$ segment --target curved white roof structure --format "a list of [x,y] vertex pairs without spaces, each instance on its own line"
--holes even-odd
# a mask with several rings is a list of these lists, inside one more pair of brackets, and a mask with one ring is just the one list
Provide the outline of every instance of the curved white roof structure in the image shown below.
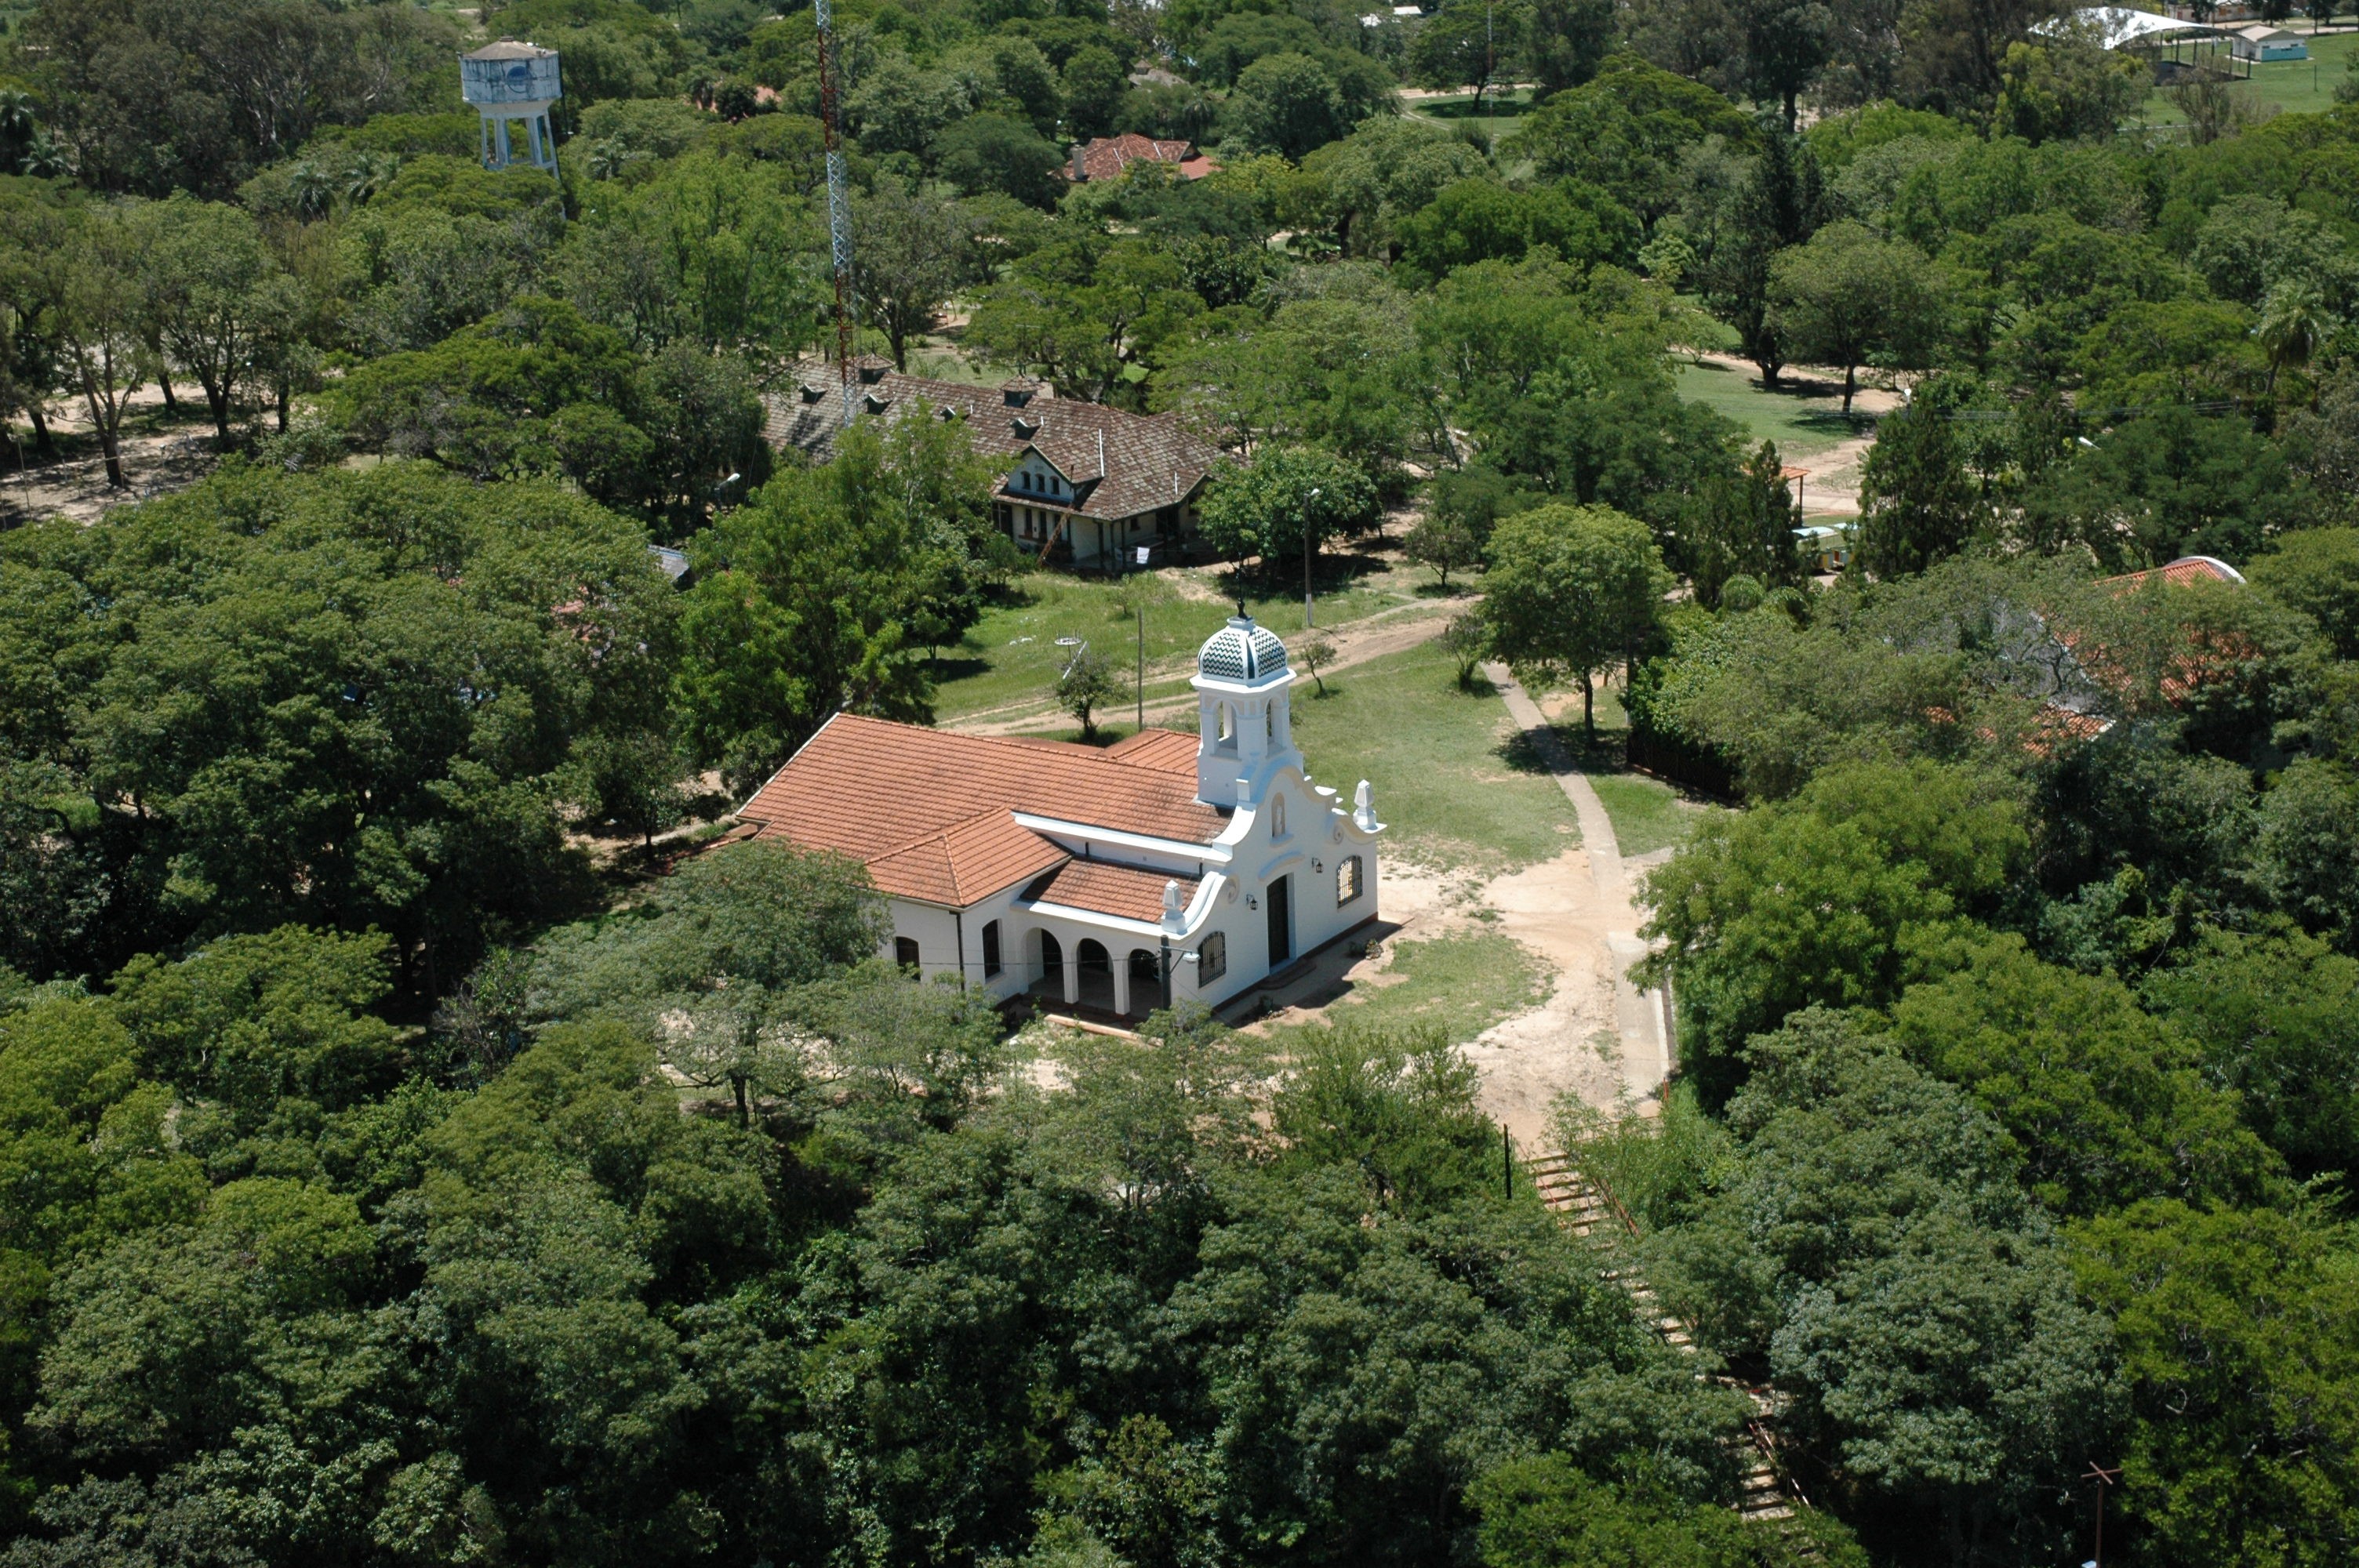
[[2208,24],[2196,23],[2124,6],[2096,6],[2079,9],[2063,17],[2038,24],[2029,30],[2043,36],[2059,36],[2074,25],[2086,27],[2095,33],[2104,49],[2114,49],[2174,34],[2213,34],[2221,30]]

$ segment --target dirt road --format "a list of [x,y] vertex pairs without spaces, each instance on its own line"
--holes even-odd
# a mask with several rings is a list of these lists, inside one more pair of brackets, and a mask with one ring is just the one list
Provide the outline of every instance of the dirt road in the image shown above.
[[[1800,484],[1802,504],[1807,514],[1857,515],[1859,508],[1860,467],[1875,438],[1872,431],[1788,460],[1792,465],[1809,470]],[[1855,414],[1879,418],[1906,405],[1902,393],[1886,387],[1861,385],[1852,406]],[[1829,395],[1838,395],[1844,375],[1841,367],[1788,366],[1782,373],[1785,382],[1821,386]],[[1758,369],[1751,361],[1724,352],[1684,350],[1680,352],[1699,362],[1738,373],[1758,386]]]
[[[1451,618],[1471,607],[1476,600],[1470,594],[1396,606],[1324,633],[1338,652],[1335,661],[1322,669],[1321,677],[1419,645],[1437,634]],[[944,722],[942,728],[980,734],[1017,735],[1071,730],[1072,719],[1048,697],[980,710]],[[1150,724],[1192,714],[1196,698],[1189,692],[1147,699],[1144,715]],[[1189,673],[1192,656],[1151,665],[1147,672],[1148,685],[1182,678]],[[1310,675],[1297,675],[1297,686],[1311,681]]]
[[1655,1103],[1676,1056],[1663,996],[1634,987],[1626,973],[1647,950],[1636,934],[1644,918],[1630,898],[1639,870],[1668,857],[1668,849],[1626,863],[1619,854],[1610,819],[1587,779],[1563,752],[1538,708],[1502,668],[1487,670],[1512,716],[1549,763],[1576,811],[1579,848],[1481,883],[1407,863],[1386,863],[1379,892],[1387,935],[1373,958],[1332,954],[1310,974],[1273,994],[1272,1025],[1305,1024],[1348,1015],[1351,996],[1397,982],[1387,972],[1401,946],[1476,930],[1506,935],[1539,957],[1552,972],[1549,989],[1539,1005],[1492,1026],[1465,1049],[1481,1079],[1481,1104],[1527,1152],[1554,1146],[1550,1112],[1560,1094],[1603,1108],[1635,1106],[1644,1113]]

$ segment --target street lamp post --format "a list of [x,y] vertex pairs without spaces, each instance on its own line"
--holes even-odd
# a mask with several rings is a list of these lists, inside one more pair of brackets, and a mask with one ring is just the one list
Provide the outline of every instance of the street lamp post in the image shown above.
[[[1313,535],[1310,506],[1306,505],[1301,523],[1304,532],[1304,575],[1305,626],[1308,631],[1315,626],[1310,572]],[[1308,493],[1308,501],[1315,502],[1322,492],[1320,487],[1313,487]]]

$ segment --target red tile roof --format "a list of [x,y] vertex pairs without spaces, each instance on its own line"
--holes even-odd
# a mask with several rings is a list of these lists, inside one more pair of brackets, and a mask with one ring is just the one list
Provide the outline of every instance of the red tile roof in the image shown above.
[[[1085,400],[1035,394],[1021,408],[1008,406],[1006,391],[869,369],[855,398],[855,416],[897,418],[918,405],[958,415],[980,452],[1011,460],[1036,449],[1071,482],[1075,492],[1069,506],[1027,492],[1002,489],[1007,498],[1031,506],[1097,519],[1125,519],[1191,498],[1219,459],[1217,450],[1182,427],[1176,412],[1145,416]],[[775,446],[796,448],[822,461],[831,458],[842,407],[838,386],[823,375],[806,384],[821,395],[769,398],[765,437]]]
[[[1224,815],[1195,800],[1194,738],[1152,730],[1109,749],[962,734],[842,713],[821,729],[737,814],[757,832],[863,860],[880,892],[959,908],[1057,867],[1068,859],[1065,849],[1014,820],[1018,811],[1180,842],[1209,843],[1228,826]],[[1176,741],[1187,746],[1187,767],[1175,766]]]
[[1150,923],[1160,920],[1163,907],[1163,891],[1168,881],[1178,881],[1183,909],[1193,900],[1199,882],[1198,878],[1098,861],[1068,860],[1043,886],[1030,891],[1030,899]]
[[1105,749],[1105,756],[1134,765],[1173,772],[1191,778],[1195,776],[1199,740],[1195,735],[1158,729],[1145,729]]
[[[2158,682],[2160,696],[2175,704],[2183,703],[2207,687],[2234,679],[2258,653],[2243,636],[2199,632],[2190,633],[2188,651],[2175,660]],[[2246,580],[2234,567],[2208,555],[2176,558],[2161,567],[2102,579],[2097,584],[2121,594],[2136,591],[2157,579],[2173,588],[2216,581],[2243,586]],[[2118,687],[2124,678],[2108,652],[2101,647],[2082,652],[2073,635],[2066,633],[2062,640],[2076,652],[2093,678]]]
[[1101,180],[1120,178],[1134,162],[1176,165],[1184,178],[1198,179],[1219,167],[1209,158],[1197,155],[1191,143],[1185,140],[1154,139],[1135,132],[1110,137],[1100,137],[1073,146],[1067,168],[1068,177],[1077,180]]
[[2140,588],[2158,576],[2169,585],[2176,587],[2204,581],[2222,581],[2242,585],[2245,579],[2234,568],[2214,557],[2203,556],[2191,556],[2175,559],[2161,567],[2102,579],[2098,585],[2128,591]]

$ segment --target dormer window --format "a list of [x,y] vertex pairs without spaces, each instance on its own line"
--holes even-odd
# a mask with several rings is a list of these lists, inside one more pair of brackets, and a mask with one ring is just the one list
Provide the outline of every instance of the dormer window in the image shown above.
[[1019,416],[1011,420],[1011,429],[1019,438],[1029,439],[1038,434],[1039,427],[1037,422]]
[[813,405],[819,403],[826,395],[825,389],[816,384],[803,384],[799,388],[801,401],[806,405]]

